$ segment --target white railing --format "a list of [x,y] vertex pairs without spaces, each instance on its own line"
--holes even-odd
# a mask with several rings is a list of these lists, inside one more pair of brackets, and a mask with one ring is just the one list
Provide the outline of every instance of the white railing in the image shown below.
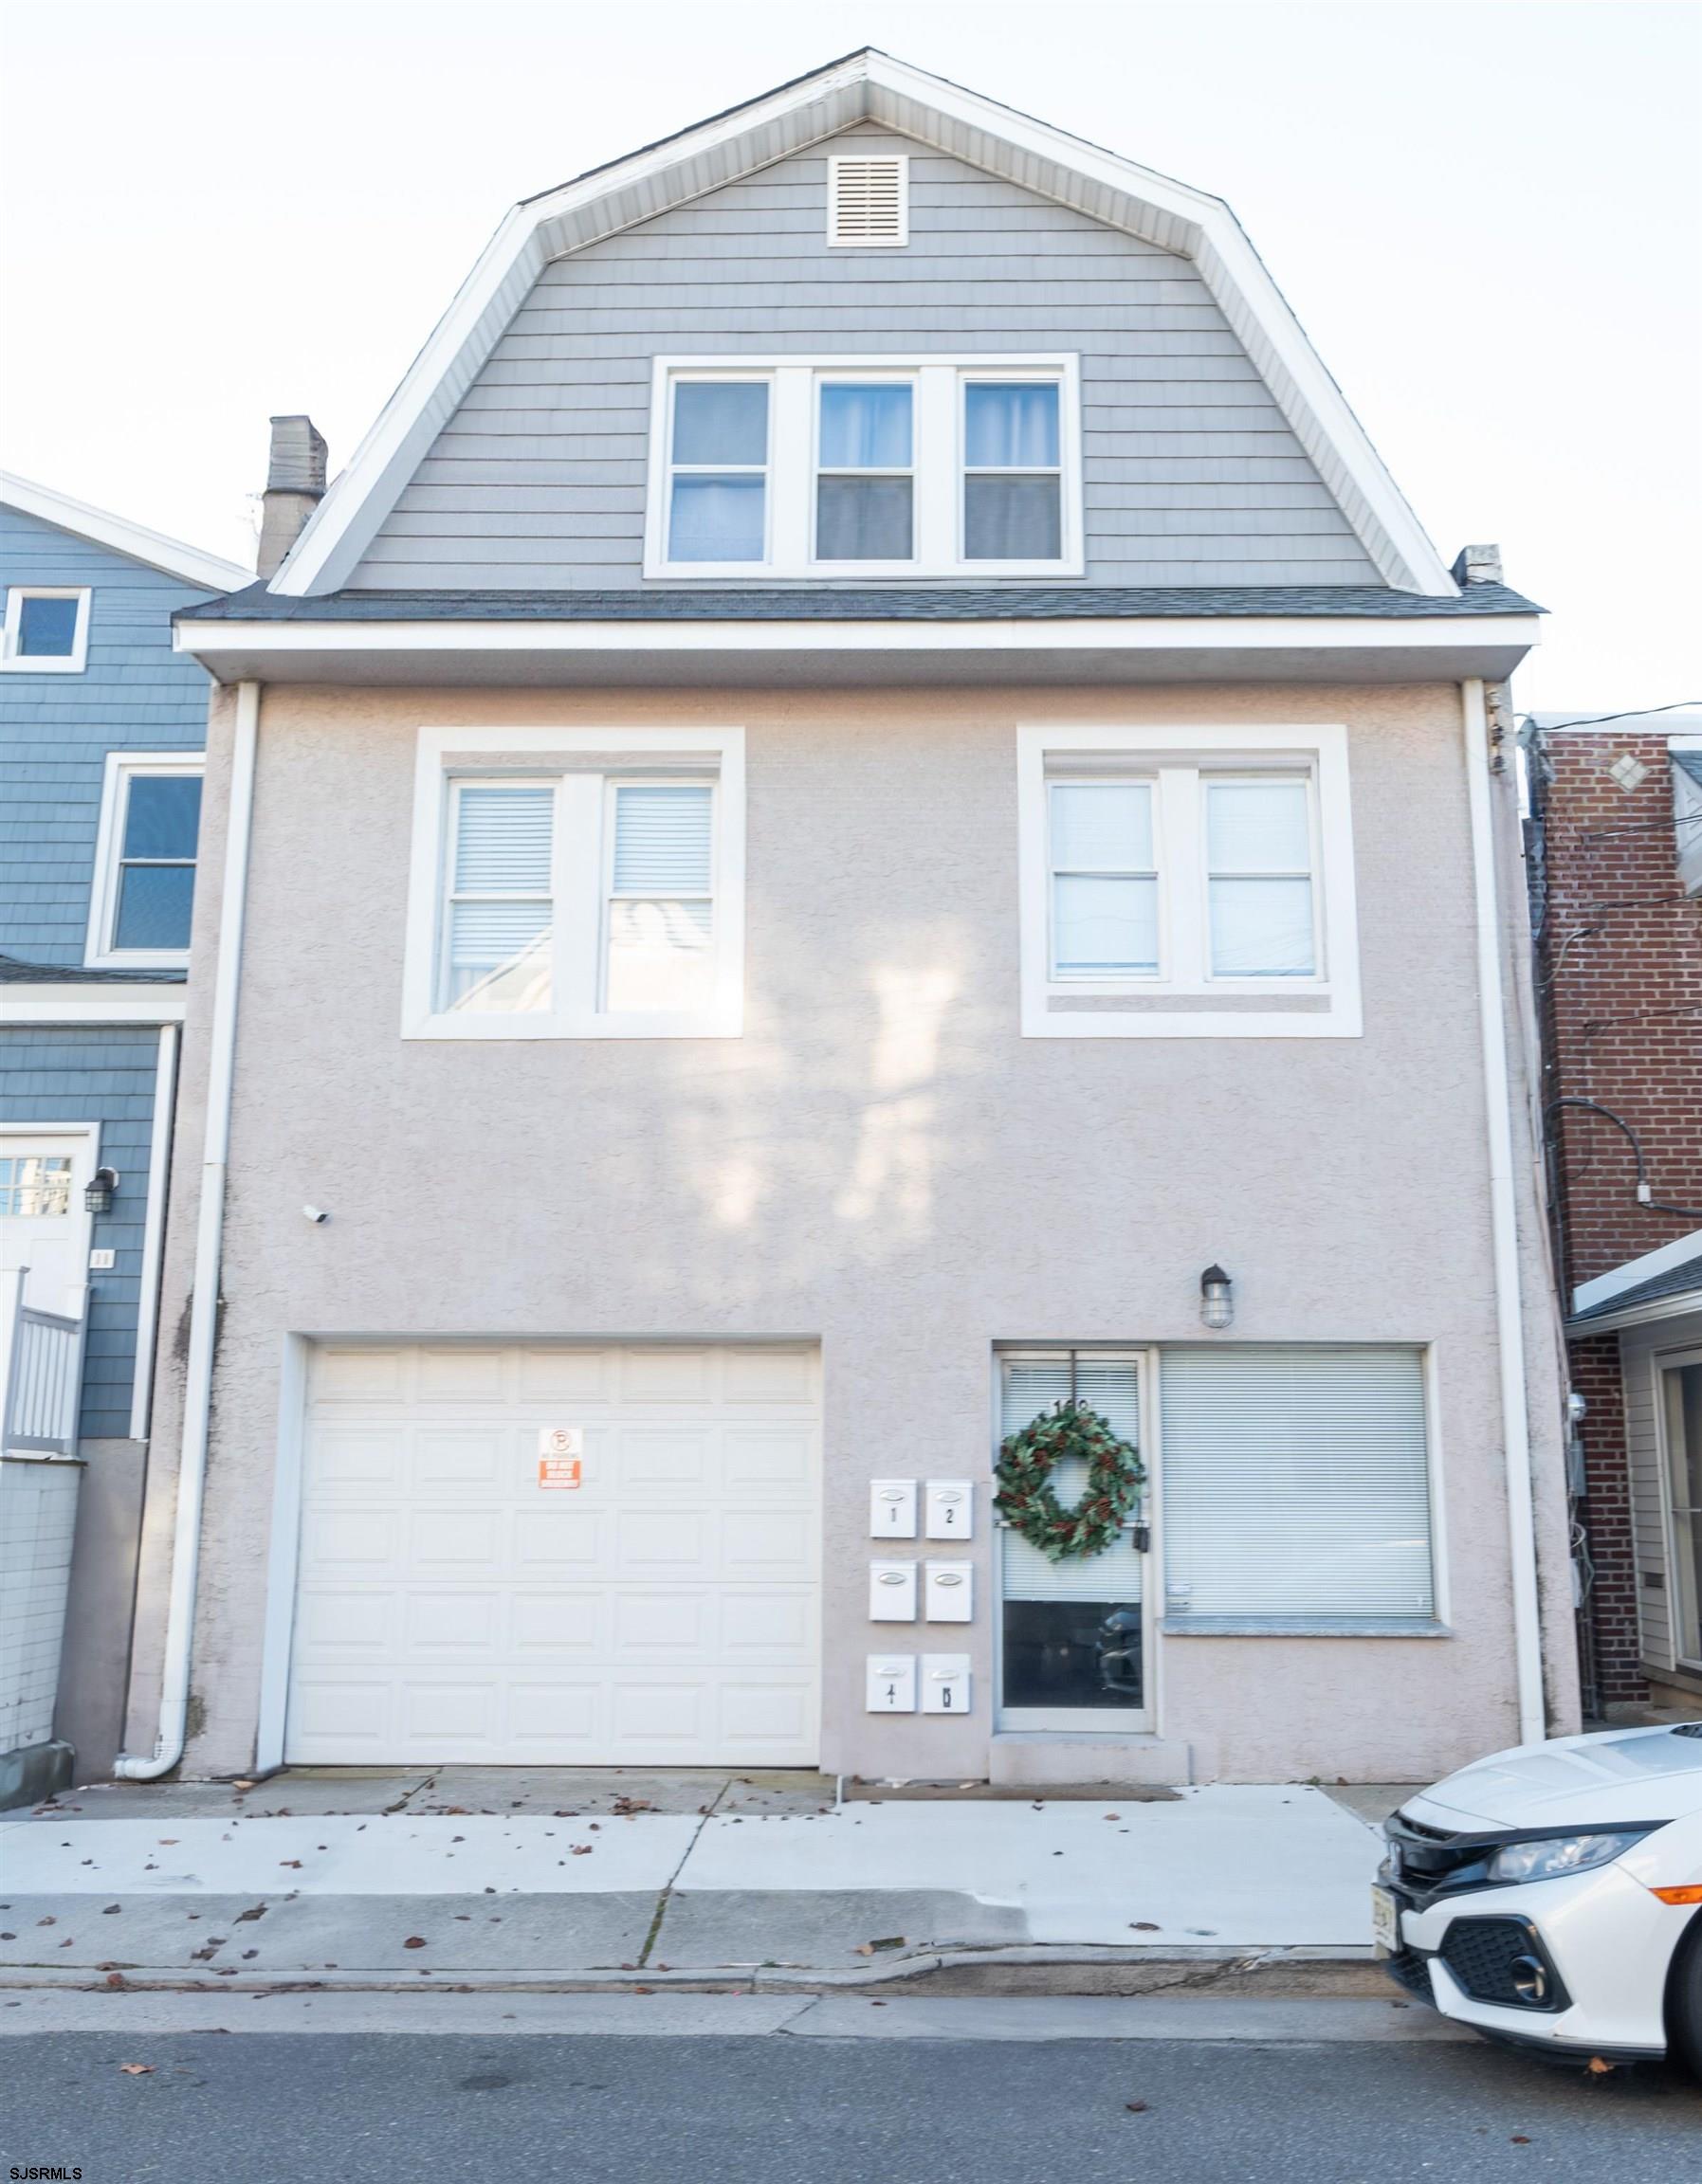
[[82,1362],[87,1321],[86,1292],[82,1293],[75,1316],[50,1313],[24,1302],[27,1268],[0,1278],[0,1456],[15,1454],[76,1457]]

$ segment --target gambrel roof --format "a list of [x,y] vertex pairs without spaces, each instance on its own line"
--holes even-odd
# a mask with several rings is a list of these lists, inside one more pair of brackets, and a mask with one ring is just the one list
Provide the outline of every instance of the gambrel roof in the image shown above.
[[0,470],[0,506],[9,507],[189,583],[221,594],[253,583],[253,571],[15,475]]
[[316,598],[342,588],[548,263],[668,211],[866,120],[882,125],[1191,261],[1382,576],[1392,589],[1447,599],[1459,591],[1234,215],[1223,201],[1102,150],[868,47],[512,209],[350,464],[314,516],[269,589],[277,595]]

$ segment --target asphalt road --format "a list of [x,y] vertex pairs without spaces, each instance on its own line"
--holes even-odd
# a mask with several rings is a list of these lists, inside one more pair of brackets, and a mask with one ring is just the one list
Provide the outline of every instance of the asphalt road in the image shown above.
[[1702,2092],[1661,2068],[1624,2069],[1598,2081],[1474,2045],[1252,2046],[1185,2042],[1067,2041],[1044,2046],[948,2040],[396,2034],[97,2033],[18,2035],[0,2048],[0,2184],[33,2166],[78,2165],[84,2184],[247,2184],[331,2177],[382,2184],[468,2178],[558,2184],[881,2184],[903,2177],[923,2184],[1467,2184],[1505,2178],[1621,2184],[1693,2184],[1702,2173]]

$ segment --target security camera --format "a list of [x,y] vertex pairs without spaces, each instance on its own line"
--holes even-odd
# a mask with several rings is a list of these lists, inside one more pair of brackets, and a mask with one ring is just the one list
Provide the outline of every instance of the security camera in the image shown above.
[[302,1213],[308,1221],[316,1225],[323,1225],[329,1217],[327,1212],[312,1205],[303,1205]]

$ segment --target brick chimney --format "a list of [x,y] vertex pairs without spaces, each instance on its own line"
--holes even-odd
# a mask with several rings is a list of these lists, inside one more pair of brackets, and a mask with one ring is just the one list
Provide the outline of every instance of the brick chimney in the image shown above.
[[257,575],[268,579],[281,565],[326,490],[327,445],[307,415],[272,416],[269,459],[257,558]]
[[1478,583],[1503,583],[1504,579],[1500,549],[1496,544],[1470,544],[1463,548],[1453,565],[1451,573],[1456,582],[1463,586]]

